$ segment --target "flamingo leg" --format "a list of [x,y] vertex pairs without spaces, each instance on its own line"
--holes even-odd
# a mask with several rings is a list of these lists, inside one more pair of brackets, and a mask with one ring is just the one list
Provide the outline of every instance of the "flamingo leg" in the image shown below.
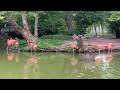
[[35,50],[35,55],[36,53],[36,48]]
[[111,50],[111,55],[112,53],[112,48]]
[[110,53],[110,49],[108,49],[108,55]]
[[7,49],[6,51],[8,56],[8,54],[8,45],[6,49]]
[[32,53],[32,46],[31,48],[31,55]]
[[74,48],[73,50],[73,56],[74,54]]
[[100,54],[100,48],[99,50],[99,56]]

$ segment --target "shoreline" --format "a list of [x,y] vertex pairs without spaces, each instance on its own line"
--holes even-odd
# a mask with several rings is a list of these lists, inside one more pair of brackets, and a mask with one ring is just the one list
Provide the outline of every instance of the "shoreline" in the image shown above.
[[[37,49],[36,52],[60,52],[73,53],[73,51],[71,50],[61,50],[57,49],[56,51],[56,49],[46,48],[44,49]],[[75,50],[74,53],[97,53],[100,51],[93,49],[95,50],[85,50],[84,52],[82,51]],[[112,49],[112,52],[120,52],[120,51],[119,47],[118,49]],[[100,52],[108,52],[108,50],[106,49],[102,49]],[[19,51],[31,52],[31,50],[22,50],[22,49]],[[35,52],[34,49],[33,52]]]

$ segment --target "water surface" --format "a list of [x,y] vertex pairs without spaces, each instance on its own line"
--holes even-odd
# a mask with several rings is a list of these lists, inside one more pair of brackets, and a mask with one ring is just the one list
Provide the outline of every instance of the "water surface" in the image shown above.
[[2,50],[0,52],[0,79],[119,79],[120,77],[120,53],[113,53],[110,58],[109,57],[107,61],[103,60],[104,61],[96,60],[95,61],[95,57],[101,56],[99,57],[105,57],[109,54],[105,53],[103,53],[100,55],[97,53],[92,54],[94,53],[88,54],[90,53],[84,54],[77,54],[73,55],[72,53],[45,53],[39,52],[41,53],[36,53],[20,52],[21,53],[13,52],[8,54],[10,55],[7,55],[6,51]]

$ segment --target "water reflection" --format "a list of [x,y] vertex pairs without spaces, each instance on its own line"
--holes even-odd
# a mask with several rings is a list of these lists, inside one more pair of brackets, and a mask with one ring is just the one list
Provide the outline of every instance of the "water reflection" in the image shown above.
[[24,79],[35,78],[39,78],[39,70],[38,59],[34,56],[29,56],[25,65],[24,66]]
[[[63,53],[55,54],[57,53],[40,53],[32,54],[24,52],[17,54],[19,53],[10,52],[7,56],[5,51],[3,55],[3,53],[0,53],[1,58],[0,73],[0,78],[17,78],[32,79],[49,78],[49,79],[53,78],[76,79],[101,79],[116,78],[120,78],[120,53],[111,55],[113,54],[101,53],[99,56],[98,53],[93,53],[79,54],[74,54],[74,56],[71,55],[73,54]],[[8,62],[9,61],[11,62]]]
[[7,58],[8,61],[12,61],[14,57],[14,54],[12,53],[8,53]]
[[77,64],[78,60],[74,58],[76,57],[74,55],[73,53],[73,57],[70,61],[71,65],[73,65],[73,66]]
[[79,60],[86,61],[88,62],[95,61],[94,58],[95,58],[97,54],[95,53],[96,54],[90,53],[82,53],[84,54],[79,54]]
[[100,54],[102,55],[97,55],[95,58],[95,63],[98,64],[99,62],[98,68],[99,66],[100,73],[99,71],[100,77],[98,78],[104,78],[105,79],[113,77],[112,76],[111,70],[112,72],[112,70],[110,66],[110,63],[113,58],[112,54]]
[[95,56],[95,62],[97,63],[104,62],[102,63],[107,63],[111,62],[112,58],[112,54],[103,54]]
[[[69,76],[66,78],[81,79],[79,78],[88,79],[93,79],[102,78],[106,79],[107,78],[111,78],[112,76],[112,75],[111,71],[112,71],[110,65],[110,63],[113,58],[114,57],[110,54],[103,54],[99,55],[97,54],[88,53],[84,54],[80,54],[78,59],[77,62],[76,67],[71,68],[71,71],[69,71]],[[75,62],[76,64],[76,62],[77,61],[73,60],[74,61],[73,63],[71,59],[71,63],[73,66]]]
[[7,60],[9,61],[13,61],[14,58],[16,62],[19,62],[19,54],[17,53],[9,52],[7,55]]

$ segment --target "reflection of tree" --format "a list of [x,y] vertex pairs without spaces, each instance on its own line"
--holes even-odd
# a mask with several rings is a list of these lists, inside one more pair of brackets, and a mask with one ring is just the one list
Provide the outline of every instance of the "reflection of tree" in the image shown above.
[[96,54],[90,53],[85,53],[83,54],[79,54],[79,59],[83,61],[88,61],[86,62],[91,61],[89,62],[93,61],[94,63]]
[[33,78],[39,78],[39,70],[38,59],[35,57],[29,57],[27,60],[27,62],[24,66],[24,79]]

